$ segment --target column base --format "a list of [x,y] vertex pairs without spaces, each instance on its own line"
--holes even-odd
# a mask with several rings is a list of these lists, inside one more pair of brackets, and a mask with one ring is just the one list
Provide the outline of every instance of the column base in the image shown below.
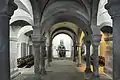
[[93,72],[93,74],[89,80],[101,80],[99,75],[95,75]]
[[81,63],[77,63],[77,67],[81,67],[83,65]]
[[17,77],[17,76],[21,74],[21,71],[20,73],[18,69],[13,69],[15,70],[11,72],[11,74],[10,78],[13,79]]
[[42,75],[46,75],[47,74],[45,69],[41,69],[40,74]]
[[74,57],[73,62],[76,62],[76,59]]
[[48,67],[51,67],[51,62],[48,62]]
[[91,68],[86,68],[85,73],[92,73]]
[[36,74],[40,74],[40,70],[39,69],[35,69],[34,72]]

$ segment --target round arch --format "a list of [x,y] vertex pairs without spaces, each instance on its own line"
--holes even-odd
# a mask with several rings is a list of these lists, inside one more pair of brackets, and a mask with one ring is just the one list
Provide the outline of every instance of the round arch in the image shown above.
[[[81,17],[76,16],[70,13],[66,12],[67,13],[60,13],[59,15],[59,13],[53,16],[52,16],[47,20],[43,23],[42,23],[41,27],[42,25],[42,29],[43,33],[49,29],[49,27],[50,29],[52,25],[53,27],[53,25],[61,22],[66,22],[64,21],[69,22],[75,24],[79,27],[77,28],[81,28],[84,32],[86,35],[91,34],[92,34],[92,31],[90,27],[89,26],[89,22],[86,20],[81,20],[81,18]],[[82,18],[82,19],[86,19],[84,18]]]
[[[55,24],[63,22],[69,22],[75,24],[84,31],[85,34],[87,35],[92,33],[92,31],[89,25],[89,15],[86,10],[85,6],[81,6],[78,2],[77,4],[75,1],[66,2],[68,1],[65,2],[66,1],[59,1],[54,3],[53,3],[48,6],[50,7],[47,7],[44,11],[42,18],[41,25],[41,31],[43,31],[43,33],[48,30]],[[65,3],[63,4],[59,4],[57,3],[62,3],[63,2]],[[67,6],[68,4],[72,6]],[[85,1],[84,2],[85,4]],[[52,14],[49,14],[50,13]]]
[[28,25],[29,26],[25,26],[20,29],[18,33],[17,38],[18,38],[22,35],[32,30],[33,30],[32,26]]
[[69,54],[69,58],[70,56],[71,57],[73,49],[72,48],[73,44],[73,40],[72,39],[68,34],[64,33],[60,33],[58,34],[53,38],[52,43],[52,53],[53,57],[55,54],[58,55],[58,53],[56,53],[56,50],[59,44],[60,40],[63,40],[64,42],[64,46],[67,48],[65,49],[70,51],[68,52],[66,52],[66,57],[68,57],[67,55]]
[[51,37],[52,41],[57,35],[61,34],[65,34],[69,36],[69,38],[70,36],[73,41],[74,39],[74,38],[70,33],[63,31],[59,31],[61,32],[58,32],[52,35],[54,36]]
[[63,30],[68,31],[74,34],[75,35],[77,35],[73,30],[67,27],[61,27],[56,29],[52,32],[51,33],[50,35],[52,35],[56,32],[60,30]]

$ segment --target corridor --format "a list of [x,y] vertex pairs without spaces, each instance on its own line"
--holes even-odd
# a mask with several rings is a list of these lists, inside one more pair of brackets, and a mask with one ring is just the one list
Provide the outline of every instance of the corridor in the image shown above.
[[84,80],[84,73],[78,70],[74,62],[69,60],[57,60],[53,61],[54,62],[50,65],[52,66],[47,69],[48,73],[48,75],[46,75],[45,80]]
[[[108,78],[115,80],[120,80],[120,36],[119,38],[120,32],[120,26],[119,28],[120,22],[120,0],[0,0],[0,40],[0,80],[12,80],[10,79],[19,80],[76,80],[82,80],[87,77],[93,80],[108,80],[103,78],[106,74]],[[65,40],[60,39],[59,41],[55,39],[55,44],[53,44],[54,38],[60,34],[64,34],[70,37],[70,39],[66,40],[66,37],[63,37]],[[62,56],[68,58],[72,58],[72,60],[54,60],[57,58]],[[62,43],[67,42],[67,46]],[[51,66],[46,65],[50,62]],[[102,71],[103,75],[100,75]],[[48,74],[43,74],[46,72]]]
[[75,64],[72,60],[54,60],[51,64],[51,65],[49,68],[46,64],[46,70],[47,74],[45,76],[35,75],[33,71],[34,71],[32,66],[32,68],[30,68],[26,69],[26,68],[19,70],[21,71],[21,75],[20,75],[16,78],[13,80],[84,80],[84,73],[79,70],[78,69]]
[[[84,72],[82,66],[80,67],[76,67],[76,65],[73,61],[69,59],[63,60],[59,59],[61,60],[56,60],[56,59],[54,60],[53,61],[50,66],[46,65],[46,75],[42,76],[38,74],[39,75],[35,74],[34,73],[34,67],[30,68],[24,68],[20,69],[21,74],[15,78],[11,80],[86,80]],[[100,74],[100,76],[101,80],[113,80],[111,79],[107,76],[104,74]],[[89,80],[88,78],[87,80]]]

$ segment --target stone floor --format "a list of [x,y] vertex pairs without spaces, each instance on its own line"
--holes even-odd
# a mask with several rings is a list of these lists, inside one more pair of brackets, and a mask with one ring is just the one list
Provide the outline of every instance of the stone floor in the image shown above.
[[45,80],[84,80],[84,73],[80,71],[78,71],[76,66],[74,62],[69,60],[57,60],[53,61],[54,62],[50,65],[52,66],[48,68],[47,71],[48,72],[46,76],[45,75]]
[[[112,80],[112,77],[104,72],[104,67],[99,67],[99,72],[101,80]],[[78,68],[83,72],[84,72],[86,67],[85,64],[82,64],[81,67]],[[91,66],[92,71],[93,71],[93,67],[92,69],[93,66]]]
[[[85,78],[84,73],[84,71],[83,73],[80,67],[76,67],[76,65],[73,61],[69,60],[54,60],[51,64],[51,65],[50,67],[46,66],[46,68],[47,74],[45,76],[35,75],[33,71],[34,71],[34,67],[25,69],[20,69],[21,75],[20,75],[14,79],[12,80],[84,80],[84,76]],[[106,79],[105,75],[103,75],[105,76],[101,75],[102,79],[100,80],[111,80],[107,78]]]

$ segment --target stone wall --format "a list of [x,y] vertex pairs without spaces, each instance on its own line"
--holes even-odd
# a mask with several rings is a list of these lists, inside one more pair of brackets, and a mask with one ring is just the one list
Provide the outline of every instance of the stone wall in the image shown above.
[[11,40],[10,43],[10,68],[12,73],[17,67],[17,59],[18,55],[17,50],[17,42],[13,40]]

